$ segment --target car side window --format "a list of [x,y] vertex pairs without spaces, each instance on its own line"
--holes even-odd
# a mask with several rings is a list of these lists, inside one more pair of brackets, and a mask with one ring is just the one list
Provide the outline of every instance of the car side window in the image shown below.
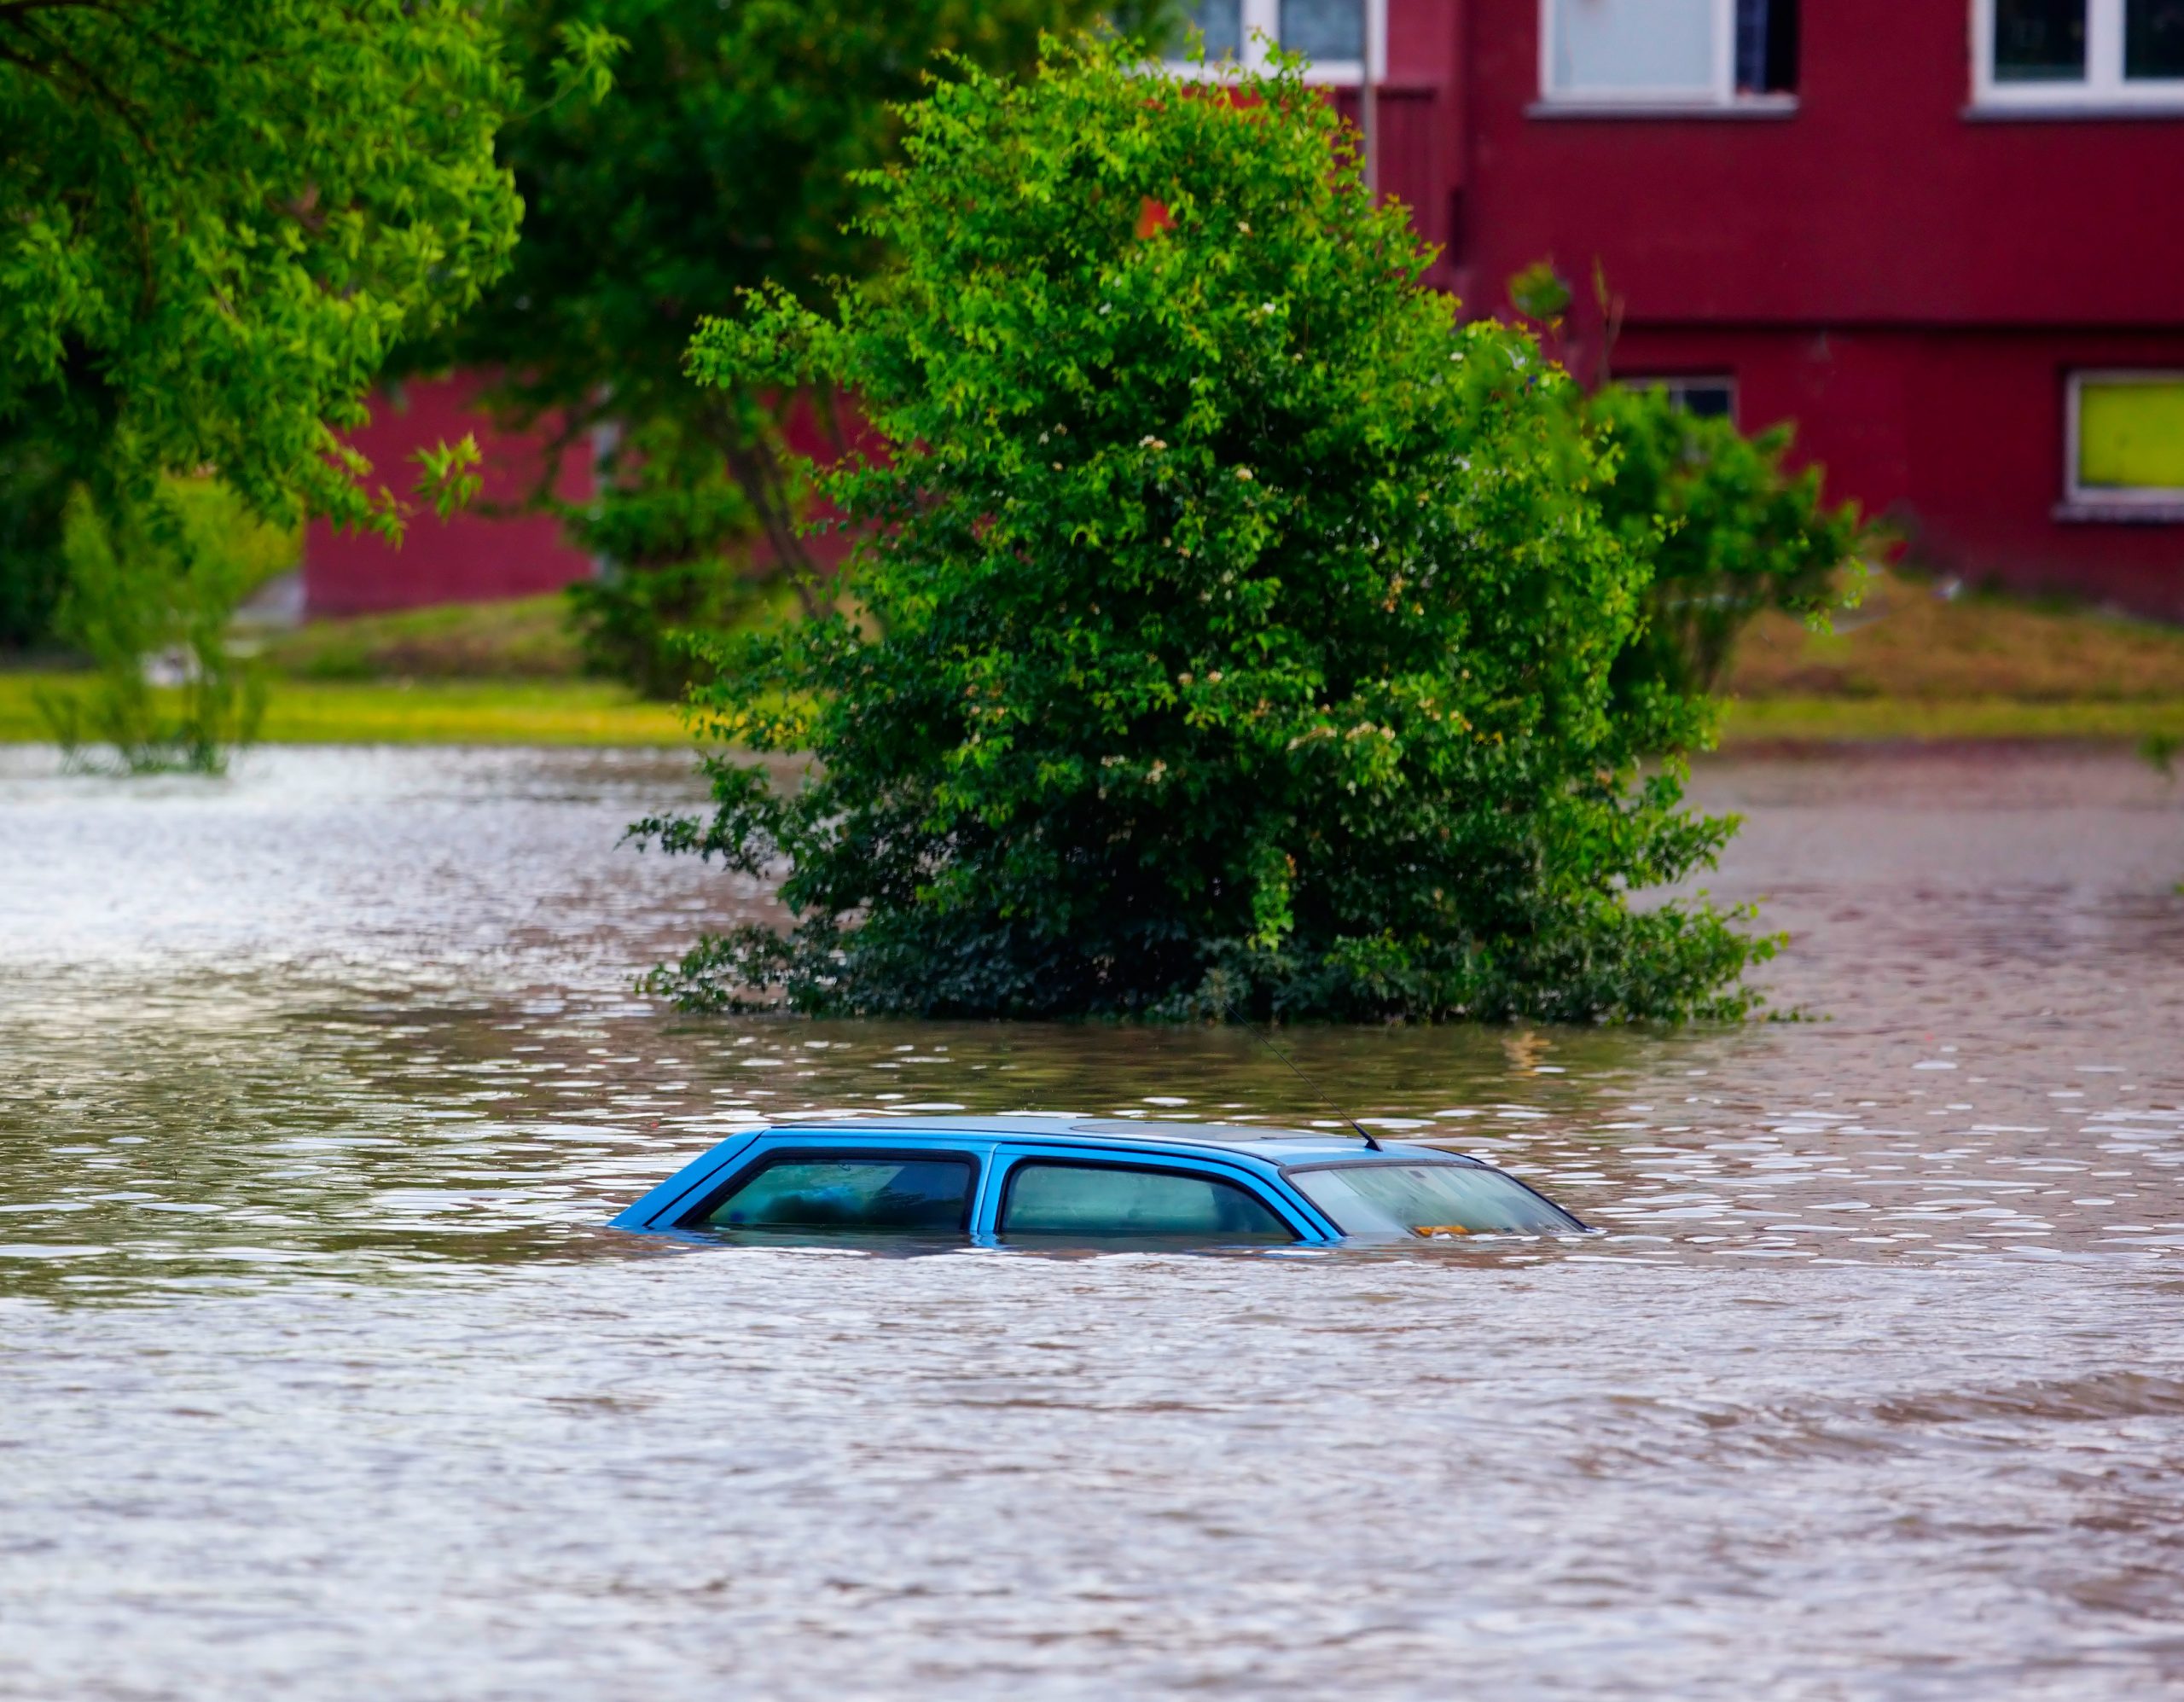
[[950,1235],[967,1232],[974,1169],[968,1159],[916,1154],[824,1157],[782,1155],[746,1177],[698,1222],[717,1229],[770,1231],[834,1230],[887,1234]]
[[999,1228],[1004,1238],[1135,1239],[1184,1240],[1212,1243],[1289,1243],[1298,1237],[1269,1208],[1240,1185],[1208,1176],[1137,1167],[1083,1165],[1035,1160],[1019,1164],[1009,1178]]

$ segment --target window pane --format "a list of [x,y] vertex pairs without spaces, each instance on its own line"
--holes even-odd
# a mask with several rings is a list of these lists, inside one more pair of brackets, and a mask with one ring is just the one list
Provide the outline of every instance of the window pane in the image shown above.
[[1304,53],[1316,61],[1362,61],[1364,51],[1363,0],[1281,0],[1279,29],[1281,45],[1288,50]]
[[2184,491],[2184,375],[2143,381],[2085,380],[2079,387],[2078,457],[2077,482],[2081,486],[2117,491]]
[[1176,50],[1179,53],[1189,50],[1191,28],[1203,32],[1208,60],[1240,55],[1243,42],[1242,0],[1188,0],[1181,9],[1182,23],[1176,38]]
[[1737,88],[1740,93],[1786,93],[1797,88],[1798,35],[1797,0],[1736,0],[1735,63]]
[[1406,1232],[1423,1236],[1482,1233],[1570,1234],[1579,1227],[1567,1214],[1498,1171],[1455,1165],[1409,1165],[1383,1163],[1292,1172],[1290,1179],[1348,1234]]
[[1686,376],[1649,381],[1642,380],[1626,380],[1632,388],[1659,387],[1670,402],[1681,410],[1697,417],[1732,417],[1734,414],[1734,383],[1728,378],[1703,378]]
[[714,1227],[748,1229],[839,1229],[953,1235],[965,1230],[973,1167],[965,1160],[913,1159],[787,1159],[771,1165],[729,1197],[704,1221]]
[[1714,80],[1714,0],[1553,0],[1554,33],[1553,70],[1555,93],[1711,94]]
[[2083,80],[2086,72],[2086,0],[1994,0],[1994,78],[1998,83]]
[[1182,1239],[1202,1242],[1290,1242],[1296,1238],[1272,1211],[1241,1188],[1216,1179],[1141,1170],[1040,1163],[1019,1166],[1010,1184],[1001,1232],[1008,1236],[1049,1235],[1085,1239]]
[[2184,79],[2184,0],[2126,0],[2124,73],[2127,79]]

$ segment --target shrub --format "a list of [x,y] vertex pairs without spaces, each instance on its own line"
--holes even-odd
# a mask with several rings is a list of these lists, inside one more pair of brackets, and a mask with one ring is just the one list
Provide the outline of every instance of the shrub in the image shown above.
[[[55,619],[61,636],[93,659],[98,673],[87,689],[42,692],[38,706],[73,765],[101,766],[86,746],[110,746],[112,764],[129,772],[223,771],[231,749],[254,738],[265,695],[260,675],[227,648],[227,627],[242,599],[296,559],[296,534],[256,520],[238,497],[214,480],[161,480],[150,501],[105,514],[80,486],[69,498],[62,529],[67,576]],[[183,677],[178,712],[170,712],[146,679],[147,661],[166,652],[176,653]]]
[[1817,468],[1791,475],[1783,466],[1792,432],[1781,425],[1747,439],[1728,418],[1695,416],[1675,404],[1661,388],[1634,389],[1609,383],[1585,400],[1585,415],[1612,442],[1612,474],[1600,493],[1606,517],[1635,549],[1654,548],[1657,558],[1644,619],[1616,666],[1618,685],[1658,684],[1675,693],[1711,692],[1725,677],[1738,636],[1755,614],[1776,608],[1816,621],[1856,592],[1856,555],[1872,542],[1854,504],[1823,506]]
[[1637,779],[1638,756],[1704,740],[1711,706],[1658,686],[1614,697],[1608,672],[1637,622],[1649,565],[1602,517],[1591,489],[1603,471],[1571,407],[1569,380],[1518,330],[1455,322],[1451,303],[1417,282],[1427,259],[1398,208],[1374,209],[1334,113],[1289,61],[1223,98],[1142,70],[1111,44],[1051,44],[1036,76],[1012,85],[965,68],[909,113],[906,163],[879,180],[871,229],[900,259],[820,317],[778,293],[700,332],[692,363],[704,382],[838,385],[856,393],[887,454],[815,476],[863,539],[849,571],[857,610],[712,647],[717,677],[694,696],[701,727],[745,752],[810,753],[801,785],[780,787],[762,760],[712,758],[713,814],[639,822],[636,834],[755,874],[779,872],[794,928],[712,937],[652,984],[695,1007],[784,997],[800,1011],[1034,1015],[1670,1018],[1745,1012],[1739,972],[1772,949],[1702,902],[1638,909],[1627,895],[1711,860],[1734,826],[1682,811],[1676,764]]
[[603,575],[568,587],[570,613],[588,673],[623,680],[647,696],[672,701],[702,676],[685,634],[693,628],[730,626],[768,597],[769,587],[748,574],[751,503],[713,456],[676,442],[665,431],[648,433],[636,456],[644,476],[570,523],[572,538],[607,564]]

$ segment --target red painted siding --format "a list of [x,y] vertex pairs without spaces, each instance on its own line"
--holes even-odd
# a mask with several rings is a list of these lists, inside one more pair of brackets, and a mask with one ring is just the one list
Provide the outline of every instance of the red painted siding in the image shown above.
[[1802,70],[1796,110],[1780,118],[1552,118],[1537,113],[1539,0],[1473,0],[1479,229],[1490,260],[1554,253],[1569,267],[1607,260],[1616,288],[1648,319],[1914,323],[2175,325],[2183,305],[2184,122],[2176,118],[2091,120],[1970,118],[1969,9],[1962,0],[1831,0],[1802,8]]
[[[590,558],[566,544],[555,519],[535,514],[497,517],[473,509],[443,521],[427,508],[411,516],[399,549],[372,535],[338,532],[324,521],[314,521],[306,532],[303,568],[306,613],[314,618],[380,612],[442,602],[519,597],[556,590],[591,572]],[[500,433],[475,404],[482,381],[473,374],[413,381],[375,398],[372,421],[351,439],[374,464],[375,479],[402,495],[415,483],[414,450],[473,433],[485,456],[480,504],[519,505],[535,488],[546,449],[543,436]],[[566,453],[557,471],[556,491],[565,501],[581,502],[591,494],[590,446],[581,443]]]
[[1971,8],[1962,0],[1809,0],[1803,13],[1796,108],[1776,117],[1550,116],[1538,108],[1539,0],[1390,0],[1392,9],[1466,15],[1452,36],[1451,84],[1467,119],[1452,273],[1474,313],[1506,312],[1505,280],[1526,264],[1549,256],[1577,289],[1572,368],[1589,376],[1601,354],[1589,281],[1597,260],[1626,316],[1612,361],[1618,374],[1731,373],[1743,425],[1797,421],[1801,452],[1827,467],[1830,491],[1891,515],[1930,566],[2030,587],[2065,589],[2184,619],[2184,526],[2061,520],[2065,375],[2074,367],[2184,365],[2184,114],[2002,119],[1972,114]]

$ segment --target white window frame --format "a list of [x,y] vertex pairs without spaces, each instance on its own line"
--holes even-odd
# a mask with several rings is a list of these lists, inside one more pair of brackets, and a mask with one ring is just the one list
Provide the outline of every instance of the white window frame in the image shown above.
[[[1251,73],[1264,70],[1269,63],[1268,45],[1279,40],[1281,0],[1240,0],[1243,44],[1233,64],[1235,70]],[[1367,38],[1374,58],[1373,82],[1385,83],[1387,74],[1387,0],[1363,0],[1367,9]],[[1315,61],[1304,72],[1307,83],[1354,87],[1364,82],[1365,67],[1362,60]],[[1231,61],[1210,61],[1203,69],[1188,61],[1170,60],[1165,63],[1169,72],[1181,76],[1217,80],[1231,73]]]
[[2066,508],[2074,515],[2088,518],[2184,519],[2184,487],[2120,487],[2081,485],[2079,474],[2082,390],[2085,384],[2184,383],[2184,369],[2077,369],[2067,374],[2065,430],[2065,487]]
[[1973,102],[1976,108],[1994,111],[2059,112],[2088,108],[2136,110],[2184,108],[2184,78],[2127,80],[2124,76],[2124,0],[2087,0],[2086,74],[2082,79],[2003,83],[1995,78],[1995,0],[1971,0]]
[[1712,0],[1714,33],[1711,74],[1708,85],[1685,90],[1642,89],[1564,90],[1555,87],[1554,74],[1558,42],[1555,20],[1559,0],[1539,0],[1539,96],[1542,106],[1573,108],[1706,108],[1751,104],[1794,104],[1795,96],[1788,93],[1739,96],[1735,80],[1735,0]]

